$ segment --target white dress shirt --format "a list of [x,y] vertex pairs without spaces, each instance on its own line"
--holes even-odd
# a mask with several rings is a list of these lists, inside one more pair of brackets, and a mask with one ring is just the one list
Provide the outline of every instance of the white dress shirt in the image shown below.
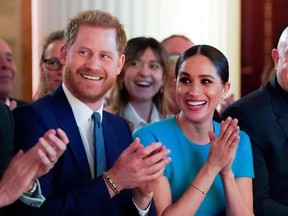
[[[94,125],[93,121],[91,117],[93,113],[93,110],[92,110],[86,105],[71,94],[63,82],[62,86],[65,94],[71,107],[77,124],[87,157],[92,178],[94,178],[95,174],[94,173],[94,155],[93,136],[93,129]],[[101,106],[97,111],[101,117],[101,121],[102,123],[103,107],[103,102]]]
[[[65,94],[71,107],[78,127],[82,140],[87,157],[92,177],[93,179],[95,175],[94,170],[94,157],[93,136],[93,128],[94,124],[92,119],[91,117],[93,113],[93,110],[92,110],[86,105],[71,94],[63,82],[62,85]],[[137,207],[136,203],[133,202],[137,209],[139,213],[139,215],[144,216],[148,215],[151,203],[149,206],[146,210],[142,210]],[[101,106],[97,111],[101,117],[101,121],[102,123],[103,109],[103,102]]]

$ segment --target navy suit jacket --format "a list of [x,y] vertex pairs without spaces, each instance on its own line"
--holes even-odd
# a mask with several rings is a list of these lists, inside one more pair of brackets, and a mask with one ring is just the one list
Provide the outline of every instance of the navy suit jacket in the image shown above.
[[[43,134],[48,130],[52,128],[62,128],[66,133],[70,142],[66,150],[55,165],[55,167],[46,175],[40,178],[42,193],[46,198],[45,204],[39,210],[30,208],[27,212],[17,207],[13,208],[16,215],[28,215],[32,214],[34,209],[34,215],[40,214],[49,216],[53,215],[57,216],[72,215],[82,216],[97,215],[139,215],[131,200],[131,191],[126,189],[112,199],[110,197],[104,181],[101,176],[95,179],[92,179],[86,155],[78,128],[71,108],[61,85],[55,92],[40,99],[33,103],[21,106],[13,111],[15,122],[15,143],[16,147],[26,150],[32,147]],[[110,169],[120,154],[132,141],[132,137],[130,129],[125,120],[105,111],[104,110],[102,123],[105,147],[107,170]]]
[[253,182],[254,204],[254,214],[263,216],[268,215],[288,215],[288,93],[281,89],[275,76],[270,82],[256,91],[230,105],[223,114],[224,119],[229,116],[238,118],[240,128],[248,133],[251,140],[252,146],[255,175]]
[[[13,127],[14,129],[12,115],[8,106],[7,107],[4,103],[0,102],[0,180],[11,159],[13,152]],[[0,209],[0,216],[4,215],[3,210],[4,209]]]
[[14,129],[12,115],[8,106],[7,107],[4,103],[0,102],[0,180],[11,159],[13,151],[13,127]]

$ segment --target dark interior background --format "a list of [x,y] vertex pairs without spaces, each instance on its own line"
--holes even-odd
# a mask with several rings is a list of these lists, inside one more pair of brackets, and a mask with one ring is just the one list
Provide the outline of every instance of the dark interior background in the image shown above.
[[242,0],[241,3],[241,96],[244,96],[260,87],[261,83],[261,76],[265,68],[272,62],[271,51],[277,44],[278,39],[282,31],[288,24],[288,0]]

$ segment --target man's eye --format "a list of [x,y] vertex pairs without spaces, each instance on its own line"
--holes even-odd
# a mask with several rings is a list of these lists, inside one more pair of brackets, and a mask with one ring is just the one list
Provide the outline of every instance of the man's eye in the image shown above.
[[101,54],[101,58],[109,58],[109,56],[105,54]]
[[12,57],[8,57],[5,59],[9,62],[12,62],[13,60],[13,58]]
[[51,62],[47,62],[48,64],[54,66],[54,65],[58,65],[58,62],[54,61],[49,61]]
[[86,56],[88,55],[88,52],[86,51],[80,51],[79,53],[81,54],[79,55]]

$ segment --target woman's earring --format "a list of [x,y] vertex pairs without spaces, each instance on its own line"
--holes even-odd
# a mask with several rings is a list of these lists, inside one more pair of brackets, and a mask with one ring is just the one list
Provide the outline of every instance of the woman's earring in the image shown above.
[[165,87],[161,86],[160,91],[161,94],[165,93],[164,92],[164,88]]

